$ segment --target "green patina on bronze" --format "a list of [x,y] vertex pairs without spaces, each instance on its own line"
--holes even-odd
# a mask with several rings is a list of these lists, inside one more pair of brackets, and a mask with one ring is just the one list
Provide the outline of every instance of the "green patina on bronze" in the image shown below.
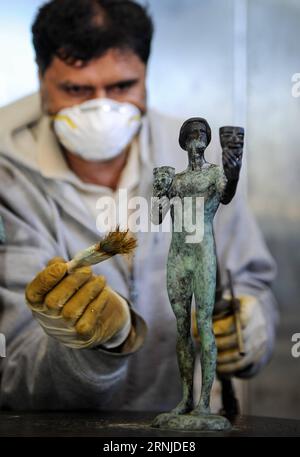
[[[189,163],[186,170],[176,175],[173,167],[162,167],[154,169],[153,195],[158,197],[167,196],[170,201],[172,224],[172,239],[167,260],[167,287],[169,299],[177,321],[177,359],[182,382],[182,400],[171,412],[162,414],[155,418],[152,426],[172,429],[195,430],[222,430],[231,428],[227,418],[211,414],[210,407],[210,395],[216,369],[217,351],[212,326],[212,315],[215,301],[216,279],[216,254],[213,230],[213,220],[220,202],[228,203],[234,195],[237,182],[233,183],[225,174],[222,167],[206,162],[204,152],[210,141],[211,134],[209,126],[203,118],[193,118],[185,122],[181,129],[179,140],[181,147],[188,152]],[[193,294],[195,299],[197,325],[200,339],[201,353],[202,388],[199,402],[194,408],[193,397],[193,383],[195,356],[195,349],[191,334],[191,305]],[[197,242],[190,242],[191,233],[187,231],[182,217],[181,232],[176,224],[177,212],[186,207],[186,197],[190,197],[191,212],[195,223],[198,210],[197,197],[203,204],[203,239]],[[176,201],[182,205],[177,206]]]

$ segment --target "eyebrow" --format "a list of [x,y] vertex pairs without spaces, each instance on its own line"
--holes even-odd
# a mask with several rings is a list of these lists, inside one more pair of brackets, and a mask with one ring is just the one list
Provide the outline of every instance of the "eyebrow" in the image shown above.
[[[111,89],[118,86],[131,86],[137,83],[138,82],[138,78],[130,78],[132,79],[128,79],[120,80],[106,86],[107,89]],[[79,87],[85,89],[92,89],[96,86],[85,84],[83,84],[68,80],[66,80],[59,83],[59,87],[74,86]]]
[[58,83],[58,86],[62,88],[67,87],[79,87],[85,89],[93,89],[94,86],[85,84],[81,84],[76,82],[72,82],[72,81],[67,80]]
[[138,82],[138,78],[133,78],[129,79],[121,80],[107,86],[106,85],[107,89],[109,89],[118,86],[123,86],[121,85],[128,86],[126,85],[130,86],[136,84]]

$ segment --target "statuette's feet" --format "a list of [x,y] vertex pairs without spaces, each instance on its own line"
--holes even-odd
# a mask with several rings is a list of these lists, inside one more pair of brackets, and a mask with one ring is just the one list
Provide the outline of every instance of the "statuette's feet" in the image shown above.
[[210,407],[207,407],[201,404],[200,404],[190,412],[190,414],[196,416],[203,415],[207,415],[211,414],[211,412]]
[[170,413],[163,413],[155,417],[155,418],[152,423],[151,426],[157,428],[164,428],[165,425],[167,429],[167,425],[171,417],[173,417],[174,416]]
[[193,410],[193,400],[190,399],[186,400],[183,399],[175,408],[171,410],[170,414],[172,414],[179,415],[188,413]]
[[157,416],[154,420],[152,424],[153,427],[159,427],[163,428],[165,425],[168,429],[168,424],[171,419],[177,416],[178,416],[189,413],[193,408],[193,402],[192,398],[190,398],[186,400],[182,399],[178,405],[168,413],[164,413]]

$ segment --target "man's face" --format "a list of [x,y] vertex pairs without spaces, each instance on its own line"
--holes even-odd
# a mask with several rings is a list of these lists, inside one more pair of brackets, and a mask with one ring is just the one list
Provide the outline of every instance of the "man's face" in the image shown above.
[[206,125],[200,122],[195,121],[188,124],[187,129],[186,141],[187,145],[191,142],[195,142],[195,140],[197,144],[200,148],[204,148],[206,147],[208,142],[207,135]]
[[43,110],[49,114],[55,114],[62,109],[76,105],[95,98],[109,98],[119,102],[129,102],[136,106],[144,113],[146,110],[146,90],[145,85],[146,67],[139,57],[131,51],[126,51],[111,49],[101,57],[94,59],[82,66],[68,65],[63,61],[55,56],[50,65],[40,78],[40,86]]
[[240,127],[227,126],[225,127],[220,128],[220,140],[222,148],[236,149],[240,149],[243,148],[244,142],[244,129]]

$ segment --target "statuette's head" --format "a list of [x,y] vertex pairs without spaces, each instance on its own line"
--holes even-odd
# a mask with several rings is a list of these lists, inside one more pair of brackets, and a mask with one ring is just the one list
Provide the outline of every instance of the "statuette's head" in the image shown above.
[[220,142],[223,149],[226,148],[237,150],[242,149],[244,144],[244,130],[242,127],[230,126],[225,126],[220,128],[219,132],[220,136]]
[[179,143],[182,149],[188,151],[191,149],[201,152],[203,152],[209,144],[211,140],[211,130],[209,124],[204,118],[196,117],[188,119],[184,122],[180,130],[179,139]]

